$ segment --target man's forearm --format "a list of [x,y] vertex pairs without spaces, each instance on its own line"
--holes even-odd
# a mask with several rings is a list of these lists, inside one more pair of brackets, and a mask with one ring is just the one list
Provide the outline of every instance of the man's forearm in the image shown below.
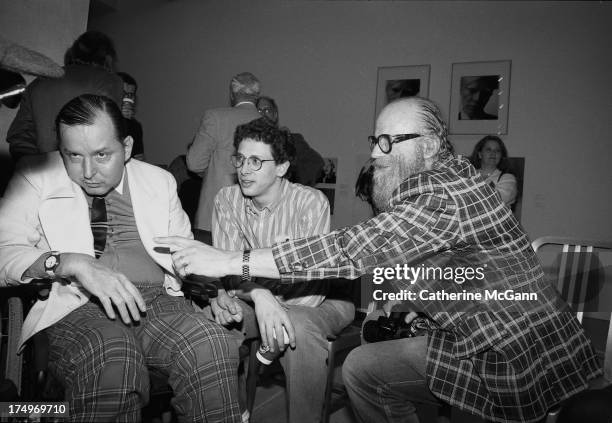
[[[263,249],[257,249],[251,251],[248,264],[250,276],[255,277],[260,277],[274,279],[280,279],[280,274],[273,256],[271,248],[267,248]],[[241,275],[243,272],[243,266],[247,265],[247,263],[243,263],[243,252],[231,252],[229,260],[229,270],[231,275]]]

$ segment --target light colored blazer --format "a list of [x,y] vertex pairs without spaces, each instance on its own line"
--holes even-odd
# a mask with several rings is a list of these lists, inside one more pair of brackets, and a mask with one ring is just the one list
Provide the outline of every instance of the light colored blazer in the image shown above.
[[[92,235],[87,200],[81,188],[68,177],[59,152],[54,152],[25,158],[13,177],[0,203],[0,286],[28,283],[31,279],[21,280],[22,275],[43,253],[53,250],[88,254],[94,256]],[[132,159],[126,165],[127,179],[137,228],[146,251],[163,268],[165,275],[164,287],[170,295],[182,295],[180,280],[175,276],[170,255],[154,250],[153,237],[160,236],[178,235],[192,238],[189,220],[178,201],[175,179],[167,172],[155,166]],[[75,282],[65,285],[54,281],[48,300],[36,302],[27,316],[23,326],[20,349],[26,340],[39,331],[52,325],[89,300],[90,294]]]
[[236,169],[230,164],[230,158],[235,149],[233,143],[235,128],[240,125],[261,117],[253,103],[243,103],[234,107],[211,109],[206,111],[192,143],[189,147],[186,157],[187,166],[191,171],[202,175],[203,179],[198,208],[195,219],[194,226],[200,229],[212,230],[212,215],[214,207],[214,199],[218,191],[222,188],[236,183]]

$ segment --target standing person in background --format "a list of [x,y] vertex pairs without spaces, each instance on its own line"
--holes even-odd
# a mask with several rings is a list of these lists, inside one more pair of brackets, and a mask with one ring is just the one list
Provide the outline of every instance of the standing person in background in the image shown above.
[[64,76],[56,78],[39,77],[29,85],[24,93],[20,107],[7,133],[10,154],[16,162],[21,156],[55,151],[59,147],[54,127],[55,118],[64,104],[76,96],[87,93],[107,96],[120,105],[123,97],[123,81],[113,72],[117,58],[113,42],[109,37],[99,31],[87,31],[79,37],[67,51],[64,58]]
[[121,112],[126,121],[127,132],[133,139],[132,157],[145,162],[143,139],[143,131],[141,123],[135,119],[137,96],[136,92],[138,87],[135,79],[130,75],[124,72],[118,72],[117,74],[123,81],[123,96],[121,104]]
[[497,191],[506,205],[511,206],[516,202],[517,194],[517,181],[514,175],[508,171],[508,165],[507,161],[508,155],[507,150],[503,142],[499,137],[491,135],[487,135],[480,140],[474,148],[470,160],[474,166],[480,173]]
[[255,104],[260,94],[260,82],[252,73],[244,72],[233,77],[230,83],[230,97],[231,107],[211,109],[206,111],[194,139],[188,148],[186,162],[188,169],[198,174],[202,174],[203,180],[197,211],[194,224],[196,228],[210,231],[212,227],[212,216],[214,205],[214,199],[218,191],[222,188],[236,183],[236,170],[229,161],[234,151],[233,138],[236,127],[260,117]]
[[[295,163],[289,169],[287,179],[292,182],[308,186],[315,186],[317,178],[322,171],[324,165],[324,161],[320,154],[309,145],[301,134],[297,133],[290,133],[290,140],[295,145],[296,155]],[[278,108],[275,101],[271,97],[261,96],[257,103],[257,108],[260,114],[270,120],[274,125],[278,126],[279,120]]]

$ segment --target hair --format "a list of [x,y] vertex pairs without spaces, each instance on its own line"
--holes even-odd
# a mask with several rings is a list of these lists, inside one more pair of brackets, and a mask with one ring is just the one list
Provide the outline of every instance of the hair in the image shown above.
[[[66,52],[64,58],[65,65],[80,64],[94,65],[106,68],[112,71],[112,67],[117,58],[116,51],[112,40],[102,32],[92,30],[86,32],[77,38],[73,44]],[[111,63],[107,60],[111,58]]]
[[122,79],[125,84],[134,86],[137,91],[138,86],[136,81],[132,76],[127,73],[123,72],[117,72],[117,75]]
[[243,100],[251,101],[255,102],[259,96],[260,92],[260,82],[252,73],[246,72],[238,74],[231,79],[230,86],[230,91],[233,97]]
[[480,169],[482,164],[479,155],[485,145],[489,141],[493,141],[497,142],[500,147],[502,156],[499,165],[498,163],[498,168],[504,173],[508,173],[508,165],[507,160],[508,154],[507,149],[505,145],[502,140],[498,136],[492,135],[487,135],[478,141],[474,148],[472,153],[469,159],[470,161],[476,169]]
[[361,169],[356,181],[355,186],[355,195],[362,200],[368,202],[374,214],[377,214],[377,209],[374,203],[372,196],[374,182],[373,181],[374,172],[373,159],[369,159],[364,165]]
[[293,163],[296,155],[295,146],[291,138],[288,130],[273,125],[266,117],[262,117],[237,127],[234,136],[234,145],[237,150],[241,142],[246,139],[251,139],[262,142],[270,146],[273,159],[279,164],[286,162]]
[[55,121],[55,128],[59,140],[60,137],[60,125],[73,126],[81,125],[90,126],[94,124],[98,116],[102,113],[106,113],[112,122],[118,141],[122,142],[128,134],[124,119],[118,106],[113,100],[107,97],[93,94],[84,94],[70,100],[67,104],[62,107]]
[[442,117],[441,111],[437,105],[430,100],[420,97],[410,97],[410,100],[415,102],[418,107],[418,114],[423,125],[423,132],[432,136],[438,139],[440,144],[438,155],[439,159],[443,159],[454,155],[454,148],[448,137],[448,128]]
[[[259,111],[261,101],[265,101],[269,102],[276,115],[278,116],[278,107],[275,101],[275,100],[270,97],[264,96],[260,96],[262,97],[259,97],[256,103],[256,106]],[[271,121],[272,124],[276,125],[279,123],[277,122],[273,122]],[[262,116],[265,117],[267,116]]]

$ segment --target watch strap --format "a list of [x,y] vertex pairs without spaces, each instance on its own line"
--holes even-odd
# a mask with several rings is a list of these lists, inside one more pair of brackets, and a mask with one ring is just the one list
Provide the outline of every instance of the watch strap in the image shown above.
[[242,269],[241,282],[249,282],[251,281],[250,270],[250,254],[251,250],[247,249],[243,251],[242,262]]

